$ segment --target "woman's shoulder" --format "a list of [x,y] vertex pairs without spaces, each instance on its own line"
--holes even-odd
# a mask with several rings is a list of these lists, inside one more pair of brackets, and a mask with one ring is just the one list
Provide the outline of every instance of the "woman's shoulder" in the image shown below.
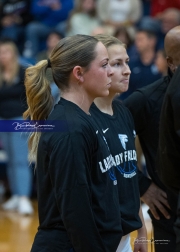
[[70,102],[63,100],[65,99],[60,99],[60,101],[55,106],[53,110],[48,118],[48,120],[56,122],[65,125],[68,130],[68,133],[71,134],[95,135],[95,129],[92,118],[79,108],[77,105]]
[[63,144],[63,146],[67,146],[68,149],[70,145],[83,145],[85,149],[89,146],[94,149],[96,147],[97,143],[97,137],[93,123],[89,119],[85,118],[84,118],[75,111],[74,115],[63,113],[65,112],[60,110],[62,109],[58,109],[57,112],[60,112],[58,116],[49,117],[47,121],[48,125],[52,125],[54,127],[51,132],[46,132],[42,134],[42,139],[45,145],[45,146],[52,147],[59,146]]

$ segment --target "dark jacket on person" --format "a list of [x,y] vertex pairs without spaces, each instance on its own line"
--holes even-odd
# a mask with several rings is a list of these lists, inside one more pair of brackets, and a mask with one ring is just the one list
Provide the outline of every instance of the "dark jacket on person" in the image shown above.
[[180,130],[180,66],[174,74],[172,79],[168,86],[164,99],[161,113],[159,131],[159,142],[158,155],[157,166],[160,177],[163,182],[166,186],[177,194],[179,193],[180,189]]
[[157,152],[159,133],[159,121],[162,104],[164,96],[170,80],[171,79],[171,75],[162,78],[147,86],[137,90],[131,95],[126,99],[123,102],[128,108],[132,114],[134,120],[136,132],[139,138],[140,143],[142,147],[143,152],[145,156],[148,173],[155,184],[156,184],[162,188],[164,188],[162,184],[158,178],[155,169],[155,164]]
[[[168,75],[162,78],[147,86],[137,90],[123,102],[128,107],[132,114],[134,119],[136,132],[139,138],[140,143],[145,157],[147,170],[149,175],[154,183],[168,194],[168,199],[170,203],[173,212],[176,213],[176,204],[175,195],[169,191],[161,181],[158,175],[156,165],[157,154],[158,150],[159,132],[159,125],[161,110],[165,94],[172,77],[171,71],[169,69]],[[142,183],[139,183],[141,195],[142,196],[151,184],[149,180],[147,185],[147,178],[141,173],[139,176]]]

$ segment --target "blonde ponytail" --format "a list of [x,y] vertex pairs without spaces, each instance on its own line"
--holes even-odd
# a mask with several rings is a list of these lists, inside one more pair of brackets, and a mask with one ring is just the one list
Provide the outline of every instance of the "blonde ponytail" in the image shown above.
[[[28,108],[23,115],[25,119],[38,120],[46,120],[51,111],[53,106],[53,100],[49,83],[46,77],[46,68],[51,67],[53,79],[57,86],[61,91],[68,90],[70,76],[75,66],[79,66],[83,67],[88,70],[92,61],[96,58],[96,53],[95,49],[98,42],[99,41],[91,36],[83,35],[73,35],[75,36],[66,37],[60,40],[51,53],[48,60],[43,60],[34,66],[27,68],[25,78],[25,83],[27,99]],[[37,150],[40,137],[40,132],[35,132],[30,135],[29,140],[29,161],[36,161]]]
[[[28,108],[24,113],[23,115],[24,119],[39,120],[43,120],[47,119],[48,116],[52,109],[53,105],[53,98],[51,94],[51,89],[48,81],[46,77],[46,71],[48,64],[47,60],[43,60],[39,62],[34,66],[32,66],[26,69],[25,78],[25,83],[27,100]],[[30,162],[35,161],[36,161],[36,157],[38,145],[41,133],[39,132],[34,132],[30,134],[28,143],[29,149],[29,158]]]

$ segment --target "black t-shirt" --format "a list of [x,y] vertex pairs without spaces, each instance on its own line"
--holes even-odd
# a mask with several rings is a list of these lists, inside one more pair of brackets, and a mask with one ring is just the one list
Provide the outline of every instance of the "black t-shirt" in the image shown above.
[[97,108],[95,104],[92,105],[90,111],[99,128],[99,132],[103,132],[103,137],[108,147],[111,159],[107,160],[103,160],[101,164],[101,168],[104,172],[108,173],[109,177],[113,182],[117,184],[119,192],[119,201],[122,221],[123,235],[125,235],[135,230],[139,229],[142,225],[139,216],[140,199],[139,192],[138,184],[137,167],[137,157],[136,153],[134,139],[135,141],[135,133],[132,116],[126,107],[119,101],[115,100],[113,103],[113,116],[102,112]]
[[0,117],[6,119],[8,119],[22,116],[22,115],[27,108],[26,95],[25,87],[24,82],[25,69],[22,67],[20,67],[19,72],[15,79],[14,79],[12,84],[7,85],[4,81],[0,87]]
[[94,125],[92,116],[86,114],[75,104],[61,98],[49,117],[49,120],[61,120],[65,129],[59,132],[48,132],[42,133],[38,147],[37,164],[37,186],[38,200],[39,222],[40,220],[39,232],[45,230],[34,242],[32,251],[67,251],[72,246],[76,252],[106,252],[115,252],[122,236],[121,220],[118,191],[118,187],[111,180],[108,173],[101,170],[100,163],[109,158],[109,153],[103,138]]

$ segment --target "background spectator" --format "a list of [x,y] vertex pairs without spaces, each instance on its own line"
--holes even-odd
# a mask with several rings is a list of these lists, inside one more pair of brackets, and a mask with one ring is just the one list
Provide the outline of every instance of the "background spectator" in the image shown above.
[[136,23],[140,20],[142,13],[142,4],[141,0],[120,0],[122,1],[116,0],[98,0],[98,9],[97,7],[99,17],[102,22],[106,25],[110,25],[114,27],[115,28],[121,26],[127,25],[133,28]]
[[142,26],[137,32],[135,36],[135,45],[137,52],[137,53],[133,58],[131,57],[129,65],[131,70],[131,76],[129,86],[129,90],[125,93],[120,96],[120,99],[123,99],[127,97],[132,93],[138,88],[145,86],[153,82],[162,76],[159,72],[155,64],[155,63],[157,36],[154,31],[149,29]]
[[160,30],[158,46],[160,48],[164,48],[164,39],[167,32],[176,26],[180,25],[180,10],[175,8],[169,8],[162,12],[160,19],[159,18],[160,22],[161,30]]
[[124,43],[125,45],[126,43],[127,54],[129,55],[130,59],[137,53],[134,45],[134,36],[136,35],[131,33],[133,32],[129,31],[129,27],[123,26],[119,26],[121,27],[117,27],[114,32],[113,36],[114,36]]
[[0,8],[0,15],[1,19],[0,26],[0,33],[1,37],[4,37],[12,39],[18,46],[18,48],[22,53],[24,42],[24,28],[27,23],[31,21],[31,16],[29,12],[30,6],[30,0],[7,0],[5,1],[1,1]]
[[36,54],[42,49],[41,46],[42,46],[41,42],[46,40],[47,37],[50,31],[55,30],[59,32],[64,33],[66,29],[66,23],[69,13],[73,8],[74,4],[73,0],[35,0],[31,1],[31,14],[33,15],[34,21],[33,21],[27,25],[26,30],[26,40],[24,53],[23,53],[25,57],[31,58],[32,57],[36,57]]
[[79,0],[70,17],[68,23],[67,35],[83,34],[87,35],[91,35],[94,29],[100,26],[100,22],[97,16],[96,9],[96,0]]
[[162,75],[162,76],[166,76],[168,71],[168,67],[166,58],[166,54],[164,49],[161,49],[157,51],[156,55],[155,64],[158,70]]
[[180,1],[178,0],[162,0],[164,1],[160,0],[145,0],[150,2],[150,15],[154,17],[160,17],[163,11],[164,12],[166,9],[171,8],[175,8],[180,9]]
[[[59,40],[63,38],[63,35],[61,33],[54,31],[52,31],[48,36],[46,42],[46,50],[41,51],[37,56],[37,61],[42,61],[40,60],[48,59],[50,55],[51,52],[56,45],[59,41]],[[57,88],[57,86],[54,82],[52,75],[52,71],[49,67],[46,71],[47,77],[49,81],[51,84],[51,92],[54,99],[54,103],[56,103],[59,99],[60,95],[59,88]]]
[[63,34],[60,33],[56,31],[51,31],[48,36],[46,40],[46,46],[45,50],[43,50],[37,54],[37,58],[36,56],[37,61],[43,60],[44,59],[48,59],[51,52],[55,46],[56,46],[60,39],[62,39],[64,37]]
[[[5,203],[1,206],[5,210],[17,210],[21,214],[33,214],[33,209],[31,203],[29,199],[31,192],[32,172],[28,164],[27,155],[28,157],[27,135],[21,134],[18,132],[0,132],[0,137],[2,141],[3,146],[8,156],[7,176],[11,194],[11,198]],[[5,120],[18,120],[22,119],[22,115],[26,108],[26,101],[24,81],[24,73],[25,69],[20,66],[18,62],[18,54],[16,46],[13,42],[4,40],[0,42],[0,110],[0,118]]]

